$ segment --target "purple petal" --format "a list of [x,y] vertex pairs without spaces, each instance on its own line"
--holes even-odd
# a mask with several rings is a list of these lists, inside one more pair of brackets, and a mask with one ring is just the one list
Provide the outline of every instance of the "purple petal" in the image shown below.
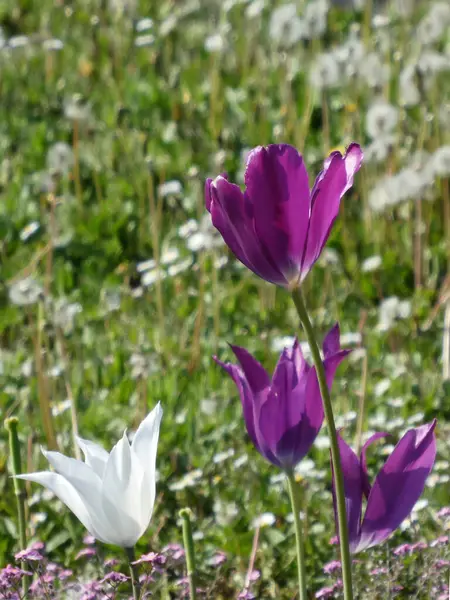
[[268,374],[262,365],[245,349],[241,347],[233,345],[229,345],[239,362],[245,375],[247,381],[254,395],[258,394],[270,386],[271,382]]
[[390,434],[382,432],[378,432],[369,437],[369,438],[363,446],[361,450],[360,457],[362,473],[363,492],[366,498],[370,495],[371,487],[368,475],[367,467],[366,452],[369,446],[376,441]]
[[214,359],[231,377],[235,383],[239,393],[243,409],[243,414],[246,427],[249,436],[258,451],[260,450],[255,430],[254,415],[254,411],[253,407],[254,399],[251,389],[241,369],[236,365],[229,363],[225,363],[214,357]]
[[345,192],[352,186],[354,174],[359,170],[362,160],[362,152],[358,144],[351,144],[344,157],[336,151],[325,161],[323,170],[316,179],[311,195],[310,217],[306,249],[302,263],[302,281],[318,258],[329,236],[331,229],[339,211],[340,201]]
[[299,380],[308,373],[310,369],[309,365],[304,358],[302,350],[299,342],[296,337],[292,348],[287,348],[286,351],[290,359],[293,363],[296,371],[298,380]]
[[398,443],[377,476],[369,496],[365,515],[361,529],[361,539],[356,551],[360,551],[380,543],[387,539],[410,513],[423,491],[426,479],[431,471],[436,457],[436,441],[434,431],[436,424],[436,420],[429,424],[408,431]]
[[286,349],[280,358],[273,376],[271,388],[266,400],[261,406],[259,416],[259,426],[261,434],[272,452],[277,455],[277,445],[289,429],[297,425],[302,418],[305,406],[305,381],[298,382],[297,375],[293,362],[289,360]]
[[[346,508],[347,521],[349,533],[350,549],[353,553],[358,543],[361,517],[362,501],[362,484],[360,463],[356,454],[338,433],[338,440],[344,484],[344,489]],[[332,489],[336,526],[338,530],[338,525],[335,490],[334,475],[333,473],[333,484]]]
[[330,330],[327,334],[323,342],[323,348],[324,356],[327,357],[340,351],[340,330],[339,323],[336,323]]
[[[298,383],[296,387],[291,393],[290,421],[285,420],[285,432],[279,440],[274,451],[285,466],[295,466],[309,451],[322,426],[324,418],[323,404],[315,367],[311,368],[305,363],[307,368],[303,370],[301,378],[298,378]],[[344,350],[327,358],[324,363],[328,388],[331,389],[336,369],[350,351]],[[273,423],[273,417],[268,419],[268,423]]]
[[301,387],[298,393],[301,399],[299,403],[303,408],[298,424],[288,429],[278,443],[275,452],[284,466],[293,467],[296,465],[304,458],[311,448],[322,426],[324,419],[324,412],[315,370],[314,368],[305,374],[301,383]]
[[330,356],[326,357],[323,362],[325,369],[327,384],[330,390],[333,382],[336,370],[342,361],[351,353],[352,349],[344,349]]
[[209,206],[213,225],[218,229],[227,245],[241,262],[260,277],[272,283],[284,286],[288,283],[277,265],[270,259],[255,234],[253,220],[245,205],[245,198],[238,186],[229,182],[223,177],[219,176],[209,184],[206,202]]
[[288,278],[299,273],[299,269],[305,246],[308,225],[310,192],[307,172],[302,157],[294,147],[286,144],[255,148],[250,154],[247,162],[245,181],[248,196],[253,208],[256,233],[274,261]]

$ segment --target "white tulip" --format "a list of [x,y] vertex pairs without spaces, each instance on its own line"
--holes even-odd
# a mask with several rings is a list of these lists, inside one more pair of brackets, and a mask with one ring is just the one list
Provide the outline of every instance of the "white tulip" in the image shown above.
[[154,506],[156,490],[155,477],[155,465],[160,424],[162,416],[162,410],[159,403],[140,425],[130,445],[125,432],[122,438],[109,453],[97,444],[77,437],[77,442],[85,457],[85,462],[67,457],[58,452],[42,451],[55,472],[51,471],[26,474],[18,476],[23,479],[40,483],[50,490],[75,514],[91,535],[100,541],[126,548],[132,548],[148,527]]

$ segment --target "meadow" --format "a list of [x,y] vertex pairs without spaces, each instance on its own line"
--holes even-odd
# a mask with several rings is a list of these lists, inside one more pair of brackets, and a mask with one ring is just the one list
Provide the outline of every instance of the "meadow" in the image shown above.
[[[336,373],[331,396],[337,426],[348,443],[357,449],[377,431],[389,434],[368,452],[369,474],[374,476],[405,431],[436,420],[437,457],[423,493],[409,516],[386,542],[353,556],[354,599],[445,599],[449,598],[450,456],[450,151],[450,5],[444,0],[300,0],[294,1],[246,0],[1,0],[0,15],[0,598],[109,600],[132,597],[125,555],[119,547],[94,540],[70,510],[42,485],[15,480],[7,420],[16,416],[22,474],[49,469],[41,447],[80,459],[77,434],[110,450],[127,429],[130,436],[159,401],[163,410],[157,455],[156,498],[150,525],[136,545],[142,598],[194,598],[187,576],[182,524],[191,521],[198,598],[284,600],[298,597],[294,520],[284,473],[260,456],[247,434],[238,389],[213,357],[236,363],[230,344],[245,347],[271,374],[282,351],[297,335],[306,359],[311,360],[307,340],[289,292],[258,277],[237,260],[213,225],[205,204],[205,180],[224,173],[243,188],[246,159],[254,147],[287,142],[303,154],[311,185],[330,152],[357,142],[365,152],[362,166],[342,201],[329,241],[301,287],[319,341],[339,321],[342,347],[353,349]],[[309,598],[344,598],[332,498],[329,439],[325,423],[311,449],[293,471],[299,492]],[[26,529],[21,531],[15,492],[23,493]]]

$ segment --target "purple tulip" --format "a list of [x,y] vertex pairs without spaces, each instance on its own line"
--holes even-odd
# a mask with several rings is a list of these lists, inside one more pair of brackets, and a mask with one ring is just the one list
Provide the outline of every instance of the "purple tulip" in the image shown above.
[[[423,491],[427,477],[431,471],[436,457],[436,442],[434,430],[436,425],[436,419],[431,423],[408,431],[398,443],[377,475],[373,487],[369,482],[366,463],[366,451],[369,445],[388,434],[377,433],[370,437],[363,447],[359,458],[339,435],[338,439],[343,473],[351,553],[356,553],[384,542],[400,525],[410,513]],[[367,500],[365,515],[361,522],[363,494]]]
[[[227,371],[234,381],[240,394],[247,431],[254,445],[263,457],[275,465],[290,471],[309,451],[323,423],[324,414],[316,370],[305,361],[297,339],[291,347],[283,350],[271,380],[264,368],[245,349],[235,346],[231,347],[241,366],[215,360]],[[323,343],[324,363],[328,386],[331,387],[337,367],[351,350],[340,350],[340,337],[339,326],[335,325],[327,335]]]
[[264,280],[285,287],[293,288],[302,282],[320,255],[326,243],[339,210],[341,198],[352,185],[355,173],[359,170],[363,156],[360,146],[352,142],[343,157],[338,151],[330,153],[310,192],[307,172],[302,155],[290,145],[282,144],[256,148],[250,152],[247,162],[245,176],[246,189],[244,194],[238,185],[229,182],[224,174],[206,181],[205,191],[206,207],[211,214],[213,225],[218,229],[229,248],[242,263]]

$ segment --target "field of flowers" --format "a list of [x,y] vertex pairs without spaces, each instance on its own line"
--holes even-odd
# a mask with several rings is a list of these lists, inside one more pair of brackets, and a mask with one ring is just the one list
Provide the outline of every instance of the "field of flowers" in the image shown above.
[[233,599],[449,599],[450,562],[450,5],[444,0],[93,0],[1,0],[0,19],[0,600]]

